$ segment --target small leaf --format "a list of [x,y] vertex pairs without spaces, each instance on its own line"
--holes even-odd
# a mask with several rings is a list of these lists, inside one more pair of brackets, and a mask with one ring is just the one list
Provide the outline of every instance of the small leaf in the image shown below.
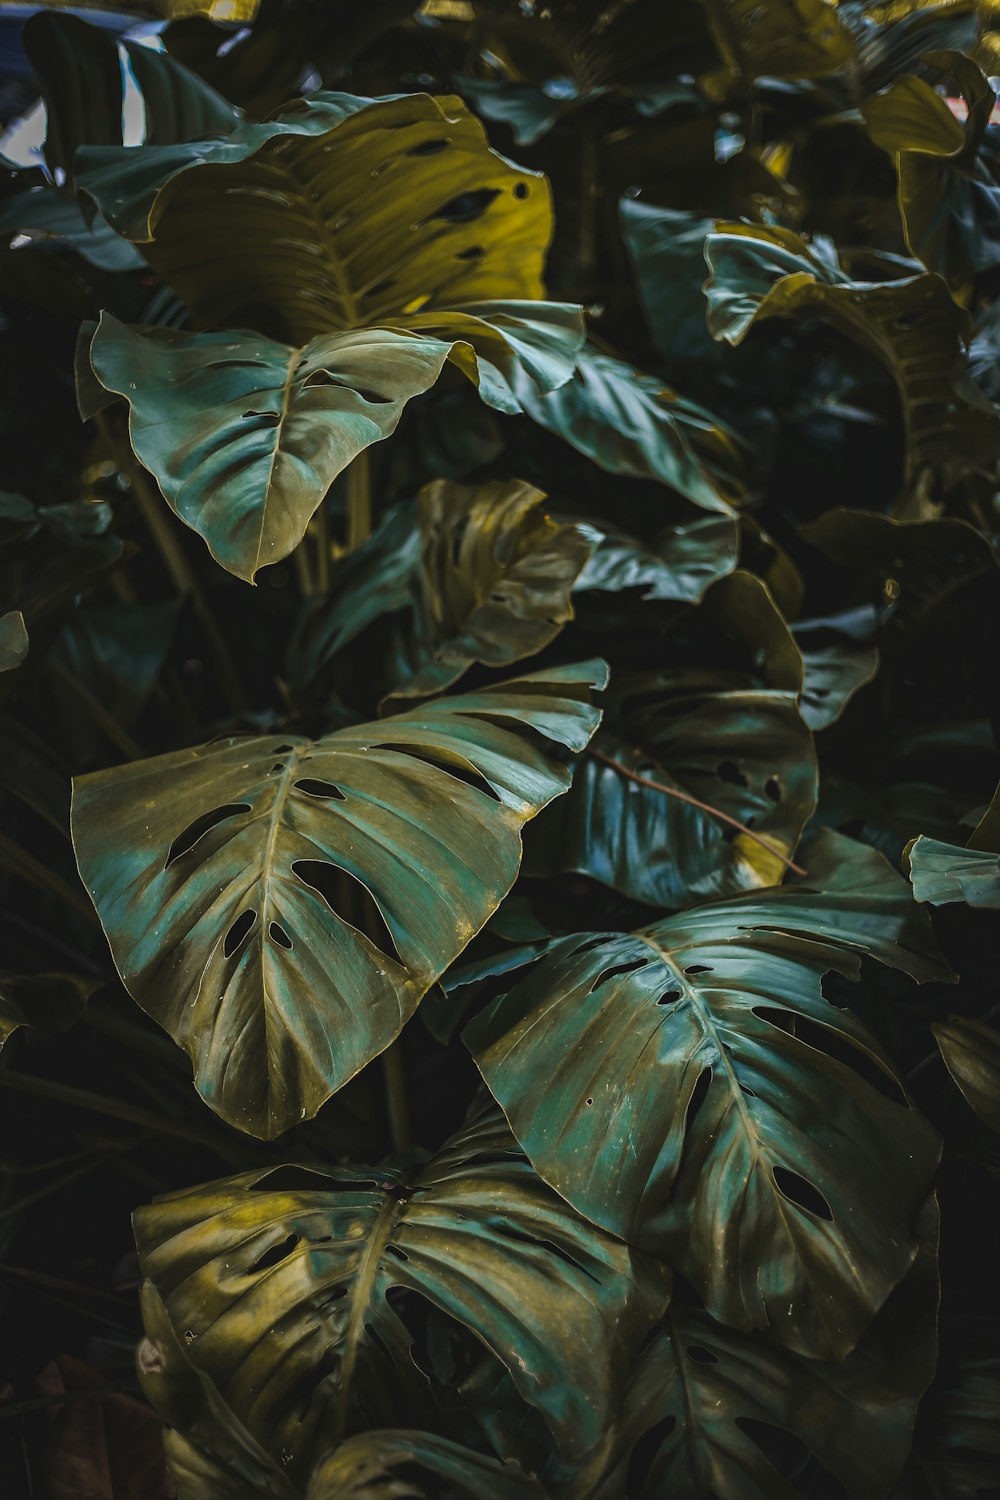
[[935,1039],[949,1072],[974,1111],[992,1131],[1000,1134],[1000,1031],[984,1022],[973,1019],[953,1017],[946,1023],[936,1023],[932,1028]]
[[27,656],[29,647],[29,639],[23,614],[16,609],[0,617],[0,673],[13,670],[20,666]]
[[974,908],[1000,910],[1000,852],[983,849],[962,848],[922,835],[907,845],[905,855],[916,901],[940,905],[961,901]]
[[734,515],[708,514],[664,528],[649,545],[610,528],[582,570],[575,584],[575,592],[600,591],[615,593],[630,589],[643,590],[639,596],[644,601],[660,600],[689,603],[698,603],[708,588],[735,568],[739,549],[738,521]]
[[88,999],[97,986],[95,981],[64,973],[46,973],[30,975],[0,974],[0,1049],[4,1048],[16,1031],[23,1029],[42,1037],[52,1036],[72,1026],[82,1014]]
[[[72,823],[80,870],[97,908],[126,988],[191,1055],[198,1091],[223,1118],[254,1135],[273,1137],[308,1115],[391,1043],[428,989],[490,916],[514,882],[521,861],[521,827],[571,784],[561,752],[583,750],[600,720],[590,692],[607,681],[603,662],[554,669],[435,702],[374,724],[339,730],[314,743],[297,736],[232,737],[80,778],[75,782]],[[373,937],[360,930],[359,899],[369,907]]]

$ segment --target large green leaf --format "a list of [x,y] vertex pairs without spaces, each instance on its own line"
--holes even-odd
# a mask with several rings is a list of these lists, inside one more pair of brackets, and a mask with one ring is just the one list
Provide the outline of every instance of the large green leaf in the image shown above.
[[546,180],[491,151],[481,125],[458,98],[411,95],[372,101],[342,94],[318,95],[294,105],[272,123],[241,125],[224,141],[133,154],[105,148],[82,153],[84,185],[106,217],[128,237],[143,243],[144,254],[203,326],[250,327],[298,345],[314,336],[497,299],[541,298],[543,260],[552,232],[551,196]]
[[584,349],[571,380],[546,393],[519,373],[514,386],[520,405],[535,421],[566,440],[605,471],[635,478],[655,480],[668,485],[702,508],[726,513],[741,491],[737,476],[741,462],[734,436],[704,408],[686,399],[656,379],[611,356]]
[[136,1213],[135,1225],[142,1270],[162,1299],[173,1335],[260,1447],[302,1486],[327,1445],[364,1424],[390,1426],[432,1410],[431,1388],[412,1354],[416,1335],[405,1323],[410,1292],[470,1331],[507,1369],[522,1400],[540,1409],[567,1456],[579,1458],[597,1443],[643,1336],[666,1302],[670,1274],[656,1263],[584,1220],[535,1175],[498,1111],[490,1111],[464,1126],[425,1167],[346,1167],[330,1173],[303,1168],[266,1169],[166,1197]]
[[922,980],[946,974],[927,924],[902,881],[874,851],[832,834],[819,834],[800,855],[810,874],[803,882],[686,911],[633,933],[566,938],[465,1030],[464,1036],[486,1080],[539,1173],[593,1220],[664,1256],[698,1286],[710,1314],[738,1329],[769,1327],[782,1343],[806,1355],[840,1358],[850,1350],[915,1257],[912,1218],[937,1165],[938,1141],[931,1127],[909,1106],[880,1047],[851,1011],[834,1006],[823,994],[822,979],[831,969],[855,979],[866,954]]
[[763,6],[755,0],[705,0],[705,7],[721,57],[733,76],[746,82],[762,76],[796,80],[823,77],[850,64],[855,49],[849,32],[842,26],[831,0],[770,0]]
[[889,89],[866,100],[862,107],[868,130],[876,144],[893,156],[897,170],[899,206],[909,249],[928,269],[958,280],[994,269],[1000,259],[1000,189],[978,153],[996,97],[979,68],[961,53],[950,51],[925,53],[922,64],[955,76],[968,108],[967,120],[960,124],[945,98],[923,77],[912,74],[899,79]]
[[[604,725],[591,751],[580,762],[569,797],[550,816],[549,840],[554,868],[580,871],[650,906],[675,908],[697,900],[777,882],[816,803],[817,771],[812,738],[798,712],[795,693],[755,689],[737,674],[668,669],[616,675],[608,699]],[[710,808],[748,825],[769,848],[715,816]]]
[[393,433],[408,400],[433,386],[452,350],[451,344],[383,328],[320,336],[298,349],[247,332],[197,333],[127,328],[105,313],[91,341],[89,360],[104,389],[128,400],[131,437],[137,457],[152,472],[175,514],[204,538],[216,559],[235,575],[252,583],[260,567],[279,561],[295,548],[335,477],[365,448]]
[[[307,1116],[391,1043],[428,989],[487,919],[517,878],[521,826],[570,785],[571,774],[552,751],[583,749],[600,720],[590,693],[607,679],[603,663],[553,669],[429,705],[380,722],[339,730],[315,742],[295,736],[234,737],[86,776],[75,782],[72,823],[79,864],[129,992],[190,1052],[200,1093],[222,1117],[249,1133],[272,1137]],[[388,931],[375,942],[358,929],[353,902],[359,887],[372,898]]]
[[925,466],[936,472],[961,458],[964,463],[987,460],[995,453],[1000,425],[989,403],[970,394],[970,384],[957,382],[968,330],[966,316],[953,300],[944,279],[930,273],[882,283],[853,281],[834,260],[818,257],[795,232],[781,228],[732,223],[721,225],[705,244],[710,273],[706,286],[710,327],[715,337],[739,345],[754,324],[771,317],[819,319],[830,323],[879,360],[893,377],[899,393],[905,438],[904,471],[909,485]]
[[935,1024],[933,1030],[934,1036],[949,1072],[970,1105],[991,1130],[1000,1134],[1000,1031],[985,1022],[952,1016],[949,1021]]
[[439,480],[424,488],[420,496],[421,565],[416,576],[419,627],[415,673],[397,689],[396,696],[407,698],[439,691],[454,682],[473,661],[498,669],[535,653],[549,643],[573,614],[570,590],[592,550],[596,535],[577,525],[557,522],[543,509],[544,494],[522,481],[499,481],[473,489]]
[[[812,1491],[800,1461],[793,1475],[780,1465],[791,1456],[787,1436],[811,1454],[813,1463],[840,1481],[851,1500],[882,1500],[904,1463],[912,1442],[917,1403],[933,1376],[936,1360],[938,1209],[931,1198],[919,1215],[920,1250],[909,1273],[890,1298],[856,1351],[842,1361],[806,1360],[762,1337],[723,1327],[700,1309],[674,1304],[639,1361],[614,1441],[623,1447],[642,1433],[654,1451],[643,1472],[626,1471],[634,1500],[705,1500],[793,1500]],[[599,1488],[594,1500],[609,1500],[621,1490]]]

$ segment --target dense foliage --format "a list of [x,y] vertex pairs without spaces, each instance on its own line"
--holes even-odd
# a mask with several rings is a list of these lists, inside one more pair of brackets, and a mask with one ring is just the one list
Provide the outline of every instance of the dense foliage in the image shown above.
[[913,0],[267,0],[237,25],[192,12],[3,14],[0,417],[0,1077],[6,1181],[0,1209],[2,1493],[99,1500],[667,1500],[968,1500],[1000,1495],[1000,1019],[996,986],[1000,864],[1000,139],[990,78],[998,51],[987,6]]

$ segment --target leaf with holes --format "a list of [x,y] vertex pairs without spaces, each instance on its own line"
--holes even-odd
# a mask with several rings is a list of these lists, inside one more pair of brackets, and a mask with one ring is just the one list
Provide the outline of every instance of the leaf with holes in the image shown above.
[[936,1319],[939,1290],[936,1264],[939,1214],[933,1197],[921,1209],[918,1227],[920,1247],[911,1270],[891,1296],[858,1349],[841,1362],[805,1359],[760,1336],[726,1328],[697,1307],[674,1304],[637,1364],[615,1441],[630,1459],[613,1469],[606,1488],[598,1488],[593,1500],[609,1500],[625,1492],[636,1500],[705,1500],[791,1500],[822,1486],[818,1470],[840,1481],[851,1500],[882,1500],[903,1467],[912,1440],[917,1404],[934,1374],[937,1354]]
[[905,441],[905,482],[909,486],[925,465],[937,473],[961,461],[966,466],[990,460],[996,449],[1000,422],[990,403],[976,395],[969,382],[957,381],[968,332],[968,318],[953,300],[944,280],[935,275],[909,276],[885,283],[854,281],[833,260],[819,258],[798,234],[780,227],[725,223],[706,239],[705,253],[710,273],[705,285],[710,329],[716,338],[737,346],[755,324],[769,318],[814,319],[828,322],[882,363],[894,379],[900,399]]
[[[270,123],[241,125],[224,140],[133,153],[104,146],[81,153],[82,184],[110,223],[137,243],[157,273],[177,292],[200,326],[252,328],[282,341],[301,345],[313,337],[488,301],[537,299],[543,295],[542,265],[552,232],[551,193],[543,176],[516,166],[490,149],[483,127],[458,98],[412,95],[375,100],[322,92],[293,104]],[[206,235],[191,235],[194,221],[211,227]]]
[[[549,870],[577,870],[653,907],[674,907],[781,880],[782,858],[792,854],[817,798],[817,769],[812,737],[798,713],[795,692],[756,689],[738,673],[668,670],[616,674],[608,698],[602,731],[579,765],[569,797],[540,824],[532,846],[532,861]],[[750,827],[752,835],[738,831],[728,819]],[[545,851],[538,846],[543,833],[547,835]]]
[[453,350],[450,344],[382,328],[322,336],[297,349],[248,333],[196,333],[129,328],[104,313],[90,344],[89,362],[103,389],[129,401],[131,439],[136,455],[155,478],[175,514],[205,539],[214,557],[229,571],[251,583],[260,568],[280,560],[297,546],[335,477],[362,451],[394,432],[407,401],[432,387]]
[[695,514],[695,518],[666,527],[657,533],[651,543],[642,542],[610,527],[576,581],[575,592],[599,591],[613,593],[631,589],[641,590],[639,597],[644,601],[660,600],[689,603],[698,603],[708,588],[735,568],[739,549],[738,521],[735,515]]
[[951,1076],[974,1111],[992,1131],[1000,1135],[1000,1031],[983,1021],[952,1016],[948,1021],[935,1024],[932,1029],[940,1052]]
[[555,522],[543,508],[544,494],[522,481],[498,481],[475,489],[439,480],[424,488],[418,499],[422,562],[417,572],[418,626],[414,674],[397,688],[392,698],[421,697],[449,686],[475,661],[493,668],[503,667],[541,651],[573,616],[571,589],[594,546],[597,535],[578,525]]
[[[567,1456],[579,1458],[595,1445],[626,1378],[638,1344],[667,1301],[669,1272],[580,1217],[536,1176],[497,1110],[466,1124],[425,1167],[348,1167],[332,1173],[303,1168],[265,1169],[163,1198],[134,1216],[141,1267],[162,1303],[173,1337],[258,1444],[302,1489],[329,1444],[366,1425],[392,1426],[433,1410],[432,1387],[416,1362],[406,1316],[421,1300],[472,1332],[508,1370],[521,1400],[540,1409]],[[159,1339],[166,1372],[170,1376],[170,1349]]]
[[913,903],[907,886],[874,850],[822,832],[802,852],[808,879],[686,911],[633,933],[566,938],[466,1029],[463,1037],[538,1172],[583,1213],[663,1257],[697,1286],[711,1315],[738,1329],[769,1327],[780,1342],[808,1356],[840,1358],[850,1351],[915,1256],[912,1218],[933,1177],[939,1150],[936,1134],[909,1103],[879,1045],[850,1010],[836,1008],[823,994],[822,977],[831,970],[856,979],[866,955],[920,980],[947,976],[925,917]]
[[72,824],[79,865],[128,990],[192,1056],[198,1091],[223,1118],[247,1132],[270,1138],[308,1115],[391,1043],[428,989],[491,915],[518,875],[521,826],[570,785],[565,753],[583,750],[600,720],[590,695],[607,681],[603,662],[549,670],[429,704],[389,719],[337,731],[315,742],[296,737],[234,737],[82,777],[74,785]]

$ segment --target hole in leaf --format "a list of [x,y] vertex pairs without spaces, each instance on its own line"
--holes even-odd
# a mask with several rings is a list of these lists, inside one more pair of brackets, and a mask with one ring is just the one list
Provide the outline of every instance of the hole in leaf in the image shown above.
[[223,947],[224,956],[228,959],[232,958],[236,953],[255,926],[257,918],[255,911],[249,910],[239,915],[232,924],[225,936]]
[[318,893],[332,912],[367,937],[389,958],[402,962],[389,927],[375,898],[363,881],[344,868],[323,860],[299,860],[292,863],[292,874]]
[[[802,1438],[785,1428],[754,1418],[737,1416],[734,1423],[755,1445],[774,1469],[786,1480],[798,1480],[808,1469],[812,1461],[811,1451]],[[977,1497],[982,1500],[983,1491],[977,1491]]]
[[294,947],[291,939],[283,927],[277,921],[272,921],[269,926],[268,933],[270,939],[284,949],[290,950]]
[[909,1104],[902,1086],[884,1066],[841,1032],[825,1026],[808,1018],[777,1007],[759,1005],[753,1007],[753,1013],[758,1017],[855,1072],[886,1099],[908,1109]]
[[449,143],[448,138],[438,138],[422,142],[415,146],[408,149],[405,154],[411,157],[419,157],[437,154],[448,147]]
[[719,1363],[718,1357],[714,1353],[703,1346],[695,1344],[687,1347],[685,1351],[688,1357],[696,1363],[704,1365],[710,1365]]
[[706,1068],[701,1073],[692,1092],[688,1105],[685,1118],[685,1135],[689,1134],[707,1097],[712,1080],[713,1074],[711,1068]]
[[472,245],[456,253],[455,259],[462,261],[470,261],[476,259],[484,253],[482,245]]
[[450,546],[450,557],[452,568],[458,569],[460,560],[461,550],[469,525],[469,518],[467,515],[462,517],[453,529]]
[[500,193],[498,189],[483,189],[466,191],[449,200],[432,215],[432,219],[458,223],[471,221],[480,216]]
[[190,851],[204,835],[227,819],[252,810],[249,803],[239,803],[220,806],[202,815],[191,823],[174,839],[169,849],[164,868],[169,868],[174,861]]
[[716,767],[716,773],[720,779],[728,784],[744,788],[748,786],[748,779],[739,769],[733,760],[728,759],[720,762]]
[[401,1261],[406,1262],[409,1258],[405,1251],[391,1243],[386,1246],[386,1253]]
[[661,1448],[673,1432],[677,1421],[676,1417],[671,1414],[644,1433],[635,1445],[630,1456],[627,1470],[626,1493],[630,1496],[637,1496],[641,1494],[646,1485]]
[[681,998],[681,990],[673,989],[665,992],[660,996],[656,1002],[658,1006],[664,1006],[672,1004]]
[[592,1097],[586,1097],[585,1103],[588,1107],[592,1106],[594,1101]]
[[375,749],[391,751],[410,758],[444,773],[455,780],[487,795],[494,801],[499,802],[500,798],[484,775],[470,764],[456,764],[421,749],[417,749],[404,744],[390,742],[377,745]]
[[776,1166],[771,1169],[775,1182],[782,1195],[797,1206],[827,1221],[832,1221],[833,1214],[825,1198],[814,1185],[800,1175],[782,1166]]
[[510,1240],[543,1249],[565,1263],[580,1271],[592,1281],[597,1282],[597,1278],[592,1275],[581,1262],[562,1247],[550,1240],[539,1238],[516,1228],[506,1223],[495,1224],[495,1232]]
[[346,800],[345,795],[335,784],[322,780],[310,778],[305,778],[294,782],[295,788],[313,797],[342,800]]
[[782,793],[780,781],[777,776],[769,776],[764,783],[764,792],[768,799],[774,803],[778,803],[781,799]]
[[365,1322],[364,1327],[365,1333],[382,1355],[388,1358],[388,1351],[384,1341],[374,1326],[371,1322]]
[[290,1233],[284,1241],[268,1248],[248,1270],[245,1274],[250,1275],[272,1268],[280,1263],[288,1257],[299,1243],[300,1237],[294,1233]]
[[521,201],[528,196],[528,188],[527,184],[523,182],[519,182],[513,189],[513,195]]
[[701,974],[714,972],[711,966],[696,964],[688,967],[684,971],[687,976],[696,976]]
[[595,979],[590,988],[590,994],[601,986],[615,978],[634,972],[646,966],[649,961],[646,957],[635,960],[612,967],[602,971]]
[[360,300],[363,302],[367,302],[377,297],[387,291],[393,288],[396,284],[395,278],[387,278],[367,289],[363,294]]

